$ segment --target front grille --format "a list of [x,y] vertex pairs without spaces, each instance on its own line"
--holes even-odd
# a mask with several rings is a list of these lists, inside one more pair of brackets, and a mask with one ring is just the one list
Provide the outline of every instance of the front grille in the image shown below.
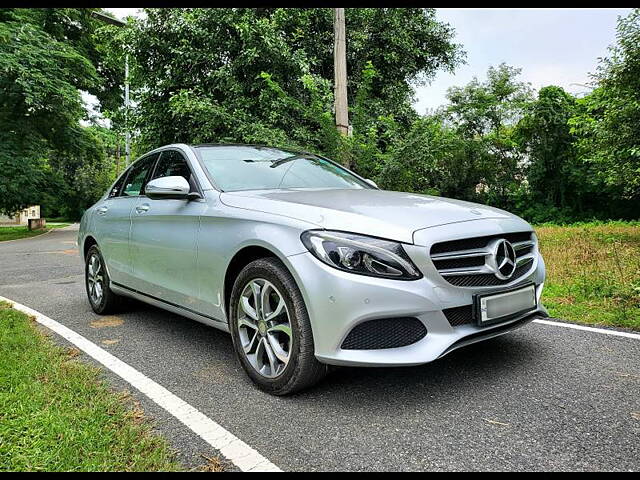
[[473,323],[473,309],[472,305],[466,305],[464,306],[451,308],[447,309],[443,309],[443,313],[449,322],[452,327],[459,326]]
[[477,257],[461,258],[456,258],[444,260],[435,260],[433,261],[435,265],[438,270],[445,269],[454,268],[469,267],[480,266],[484,265],[485,261],[484,256],[475,256]]
[[347,350],[366,350],[396,348],[406,346],[414,343],[424,338],[427,334],[427,330],[423,323],[416,318],[410,317],[400,317],[396,318],[377,319],[364,322],[358,325],[351,330],[343,342],[341,348]]
[[467,287],[501,286],[510,283],[527,273],[531,267],[533,259],[528,259],[526,262],[516,269],[512,277],[506,280],[502,280],[496,277],[493,273],[483,274],[465,275],[449,276],[445,278],[448,282],[456,286]]
[[[461,287],[484,287],[499,286],[509,284],[528,273],[533,265],[536,249],[536,244],[534,235],[529,231],[468,238],[437,243],[432,246],[430,252],[431,258],[435,267],[447,282],[453,285]],[[517,267],[511,277],[505,280],[498,278],[490,267],[489,261],[493,253],[495,242],[500,239],[505,239],[509,241],[515,250]]]
[[532,232],[517,232],[515,233],[510,233],[487,236],[469,238],[438,243],[434,244],[431,249],[431,255],[442,253],[481,248],[487,245],[492,240],[500,238],[503,238],[512,243],[516,243],[531,240],[531,236]]
[[518,256],[523,256],[526,254],[532,253],[534,250],[534,246],[532,245],[530,246],[525,246],[518,250]]

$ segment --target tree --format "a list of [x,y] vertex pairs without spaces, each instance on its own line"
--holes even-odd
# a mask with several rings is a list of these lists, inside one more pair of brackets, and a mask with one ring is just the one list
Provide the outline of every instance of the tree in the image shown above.
[[[118,97],[117,84],[107,68],[102,68],[94,40],[94,34],[100,26],[91,17],[87,9],[0,9],[0,146],[0,211],[12,213],[30,204],[42,202],[46,191],[52,189],[54,180],[61,177],[54,172],[53,156],[57,154],[61,160],[55,162],[58,167],[64,163],[60,153],[80,155],[85,150],[81,146],[90,141],[87,130],[79,125],[85,114],[80,91],[86,91],[96,95],[106,105],[112,105]],[[94,157],[90,156],[84,160],[91,162]]]
[[472,143],[466,141],[452,128],[445,125],[440,118],[426,116],[415,121],[405,136],[394,145],[384,162],[380,175],[376,179],[387,189],[420,193],[427,193],[462,199],[473,199],[475,195],[475,188],[481,175],[476,169],[477,163],[473,161]]
[[577,163],[576,153],[574,145],[576,138],[570,131],[568,121],[576,112],[576,99],[560,87],[550,86],[541,89],[536,100],[531,102],[526,109],[526,113],[517,126],[516,134],[521,148],[526,152],[527,160],[526,176],[533,200],[541,204],[563,208],[578,206],[580,201],[578,197],[580,180],[575,178]]
[[[147,148],[176,141],[196,142],[229,141],[274,143],[327,151],[319,118],[310,117],[300,105],[310,106],[314,101],[325,112],[331,113],[333,70],[333,33],[331,9],[261,9],[146,9],[147,18],[137,22],[129,39],[136,62],[133,71],[138,103],[136,114],[139,142]],[[391,115],[408,126],[416,114],[411,107],[412,83],[432,77],[438,69],[452,69],[461,59],[460,47],[452,43],[453,29],[436,21],[434,11],[426,9],[347,9],[347,55],[349,105],[353,105],[363,80],[362,74],[369,61],[380,75],[369,85],[369,111]]]
[[580,136],[578,147],[583,158],[597,169],[599,176],[608,187],[628,200],[640,200],[640,9],[634,9],[627,17],[619,19],[617,30],[617,44],[610,48],[610,55],[601,61],[595,76],[597,87],[591,95],[579,102],[581,109],[580,114],[571,120],[573,131]]
[[482,82],[475,78],[465,87],[451,87],[447,94],[449,104],[441,114],[454,126],[461,137],[471,143],[474,162],[477,163],[475,170],[483,176],[477,178],[478,188],[483,194],[482,198],[489,203],[505,208],[513,208],[511,197],[519,190],[522,179],[522,164],[523,158],[514,137],[514,127],[522,116],[526,106],[532,99],[532,90],[528,84],[517,80],[520,69],[501,64],[497,67],[490,67],[487,74],[487,80]]

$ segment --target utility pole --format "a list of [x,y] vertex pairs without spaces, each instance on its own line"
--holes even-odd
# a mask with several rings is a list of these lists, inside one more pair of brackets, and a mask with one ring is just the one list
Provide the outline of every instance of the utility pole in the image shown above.
[[337,130],[343,135],[348,135],[349,129],[347,94],[347,81],[345,27],[345,13],[344,8],[334,8],[334,78],[335,116]]
[[[126,166],[128,167],[130,163],[130,134],[128,122],[128,116],[130,103],[129,100],[129,57],[127,53],[125,56],[125,76],[124,80],[125,92],[125,148]],[[119,27],[124,27],[128,24],[120,20],[96,11],[92,11],[91,14],[96,18],[106,23]]]
[[129,98],[129,56],[127,53],[125,56],[125,150],[126,166],[128,167],[130,164],[130,134],[128,120],[128,116],[130,103]]

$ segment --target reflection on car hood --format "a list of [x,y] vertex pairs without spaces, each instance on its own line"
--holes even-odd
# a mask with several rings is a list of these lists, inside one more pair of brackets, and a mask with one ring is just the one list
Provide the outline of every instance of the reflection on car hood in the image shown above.
[[505,211],[473,203],[425,195],[370,189],[281,189],[279,190],[258,190],[222,193],[220,198],[225,205],[286,216],[309,222],[322,228],[354,232],[387,238],[408,243],[413,241],[413,232],[420,229],[451,223],[491,218],[518,218]]

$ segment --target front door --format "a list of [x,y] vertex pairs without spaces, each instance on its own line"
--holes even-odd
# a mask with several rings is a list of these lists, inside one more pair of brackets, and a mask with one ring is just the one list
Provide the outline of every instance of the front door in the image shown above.
[[106,199],[98,203],[94,210],[96,230],[96,235],[112,281],[121,284],[128,285],[132,279],[132,265],[130,256],[129,239],[131,224],[131,213],[138,200],[141,189],[157,155],[153,155],[136,161],[122,177],[120,181],[116,183]]
[[[199,218],[206,206],[203,200],[151,199],[143,195],[139,199],[132,212],[132,223],[130,241],[130,246],[134,272],[134,281],[131,287],[145,294],[168,303],[195,310],[198,292],[196,271],[197,253],[197,238],[199,226]],[[182,176],[189,181],[194,192],[198,191],[193,175],[187,162],[181,153],[176,150],[163,151],[150,179],[171,176]]]

